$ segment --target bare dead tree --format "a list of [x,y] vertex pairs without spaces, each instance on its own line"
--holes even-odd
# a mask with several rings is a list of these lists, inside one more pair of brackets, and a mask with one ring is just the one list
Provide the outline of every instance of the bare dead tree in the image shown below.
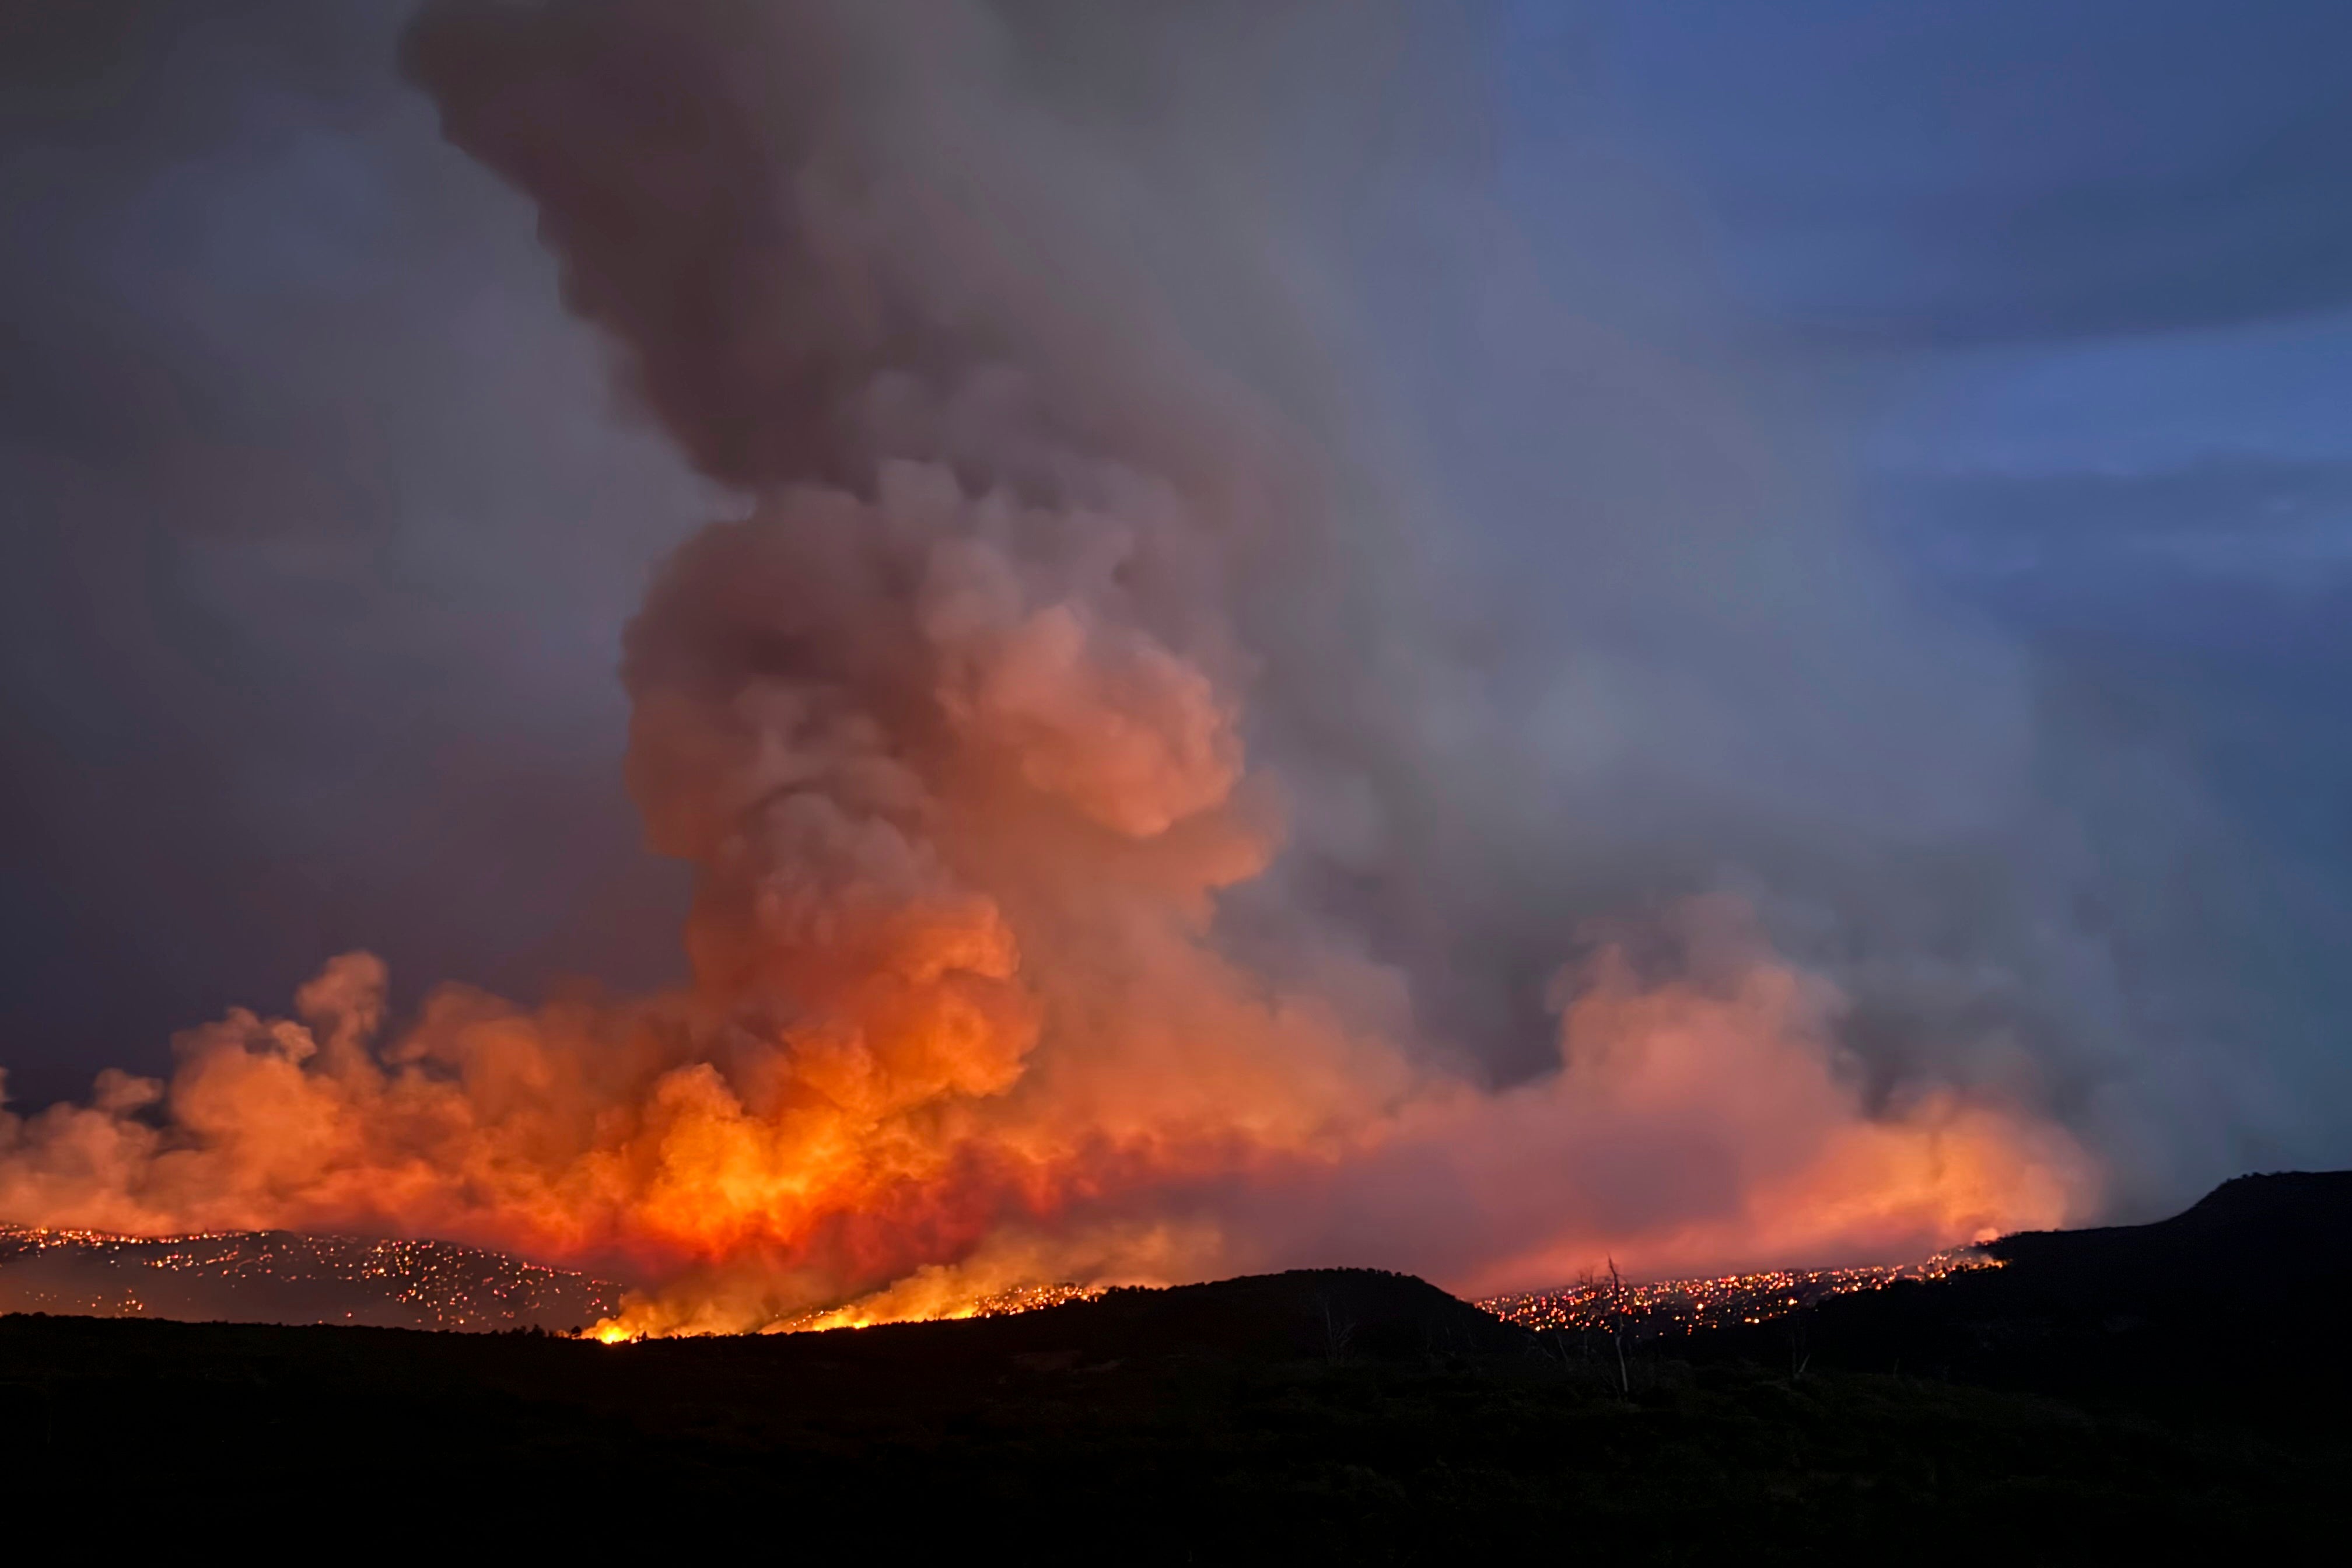
[[[1580,1313],[1578,1323],[1578,1342],[1582,1358],[1589,1363],[1592,1358],[1591,1317],[1589,1313]],[[1588,1268],[1579,1272],[1576,1282],[1576,1297],[1580,1301],[1589,1301],[1598,1294],[1599,1288],[1593,1272]]]
[[1624,1340],[1629,1325],[1630,1314],[1626,1300],[1623,1282],[1612,1255],[1608,1258],[1609,1289],[1607,1320],[1619,1373],[1621,1395],[1630,1397],[1630,1379],[1624,1351]]
[[1335,1364],[1343,1360],[1356,1326],[1348,1316],[1335,1309],[1329,1292],[1318,1292],[1316,1299],[1325,1332],[1327,1362]]

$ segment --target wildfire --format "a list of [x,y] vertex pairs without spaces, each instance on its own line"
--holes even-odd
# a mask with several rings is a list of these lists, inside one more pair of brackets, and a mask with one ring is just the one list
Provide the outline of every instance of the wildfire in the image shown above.
[[2003,1261],[1976,1247],[1950,1249],[1913,1264],[1819,1269],[1772,1269],[1705,1278],[1663,1279],[1638,1283],[1587,1280],[1573,1287],[1498,1296],[1477,1302],[1481,1308],[1503,1319],[1537,1330],[1630,1329],[1645,1337],[1675,1330],[1686,1334],[1736,1321],[1751,1324],[1784,1316],[1832,1296],[1885,1289],[1903,1281],[1940,1279],[1956,1273],[2003,1267]]
[[1237,889],[1276,897],[1291,784],[1244,743],[1267,628],[1239,607],[1274,567],[1312,578],[1335,531],[1327,473],[1247,387],[1202,363],[1088,205],[1055,195],[1096,156],[1024,120],[1018,164],[977,160],[968,115],[1001,113],[962,71],[987,48],[958,33],[881,68],[890,7],[434,3],[410,39],[407,69],[438,101],[448,137],[533,199],[574,307],[615,343],[634,393],[706,476],[744,500],[667,562],[625,639],[630,783],[654,847],[696,868],[688,985],[636,1001],[520,1005],[454,986],[390,1029],[383,964],[361,952],[333,960],[280,1018],[242,1011],[183,1037],[169,1082],[107,1072],[88,1103],[0,1121],[0,1217],[135,1233],[281,1227],[444,1237],[646,1281],[594,1337],[833,1326],[991,1310],[1030,1280],[1164,1282],[1327,1258],[1337,1237],[1380,1237],[1384,1263],[1481,1289],[1549,1276],[1607,1249],[1664,1268],[1817,1249],[1880,1256],[2065,1218],[2092,1190],[2086,1161],[2063,1132],[2013,1107],[1934,1084],[1866,1114],[1838,1058],[1836,991],[1778,959],[1729,905],[1703,901],[1678,918],[1688,973],[1645,979],[1614,949],[1564,976],[1556,1070],[1500,1092],[1475,1086],[1419,1035],[1403,976],[1299,910],[1276,963],[1219,924]]
[[[858,1113],[796,1077],[803,1037],[728,1032],[719,1051],[679,1025],[693,998],[646,1004],[618,1016],[523,1014],[470,994],[444,995],[408,1035],[379,1047],[381,968],[342,960],[302,995],[305,1022],[238,1017],[186,1037],[170,1086],[110,1077],[94,1103],[0,1124],[0,1211],[49,1224],[149,1234],[275,1227],[438,1235],[559,1261],[622,1258],[659,1284],[598,1325],[598,1337],[840,1326],[984,1312],[1031,1280],[1158,1283],[1297,1260],[1315,1234],[1281,1229],[1342,1202],[1390,1214],[1398,1264],[1423,1267],[1465,1237],[1486,1250],[1439,1279],[1537,1273],[1609,1250],[1657,1262],[1839,1247],[1856,1250],[2057,1223],[2080,1190],[2056,1133],[1984,1109],[1927,1100],[1906,1118],[1865,1118],[1836,1075],[1802,978],[1763,961],[1728,995],[1600,978],[1567,1016],[1560,1072],[1502,1096],[1412,1072],[1404,1057],[1237,1006],[1198,1033],[1072,1038],[1046,1027],[1007,1083],[979,1092],[930,1089],[908,1103]],[[1721,1206],[1629,1226],[1594,1200],[1623,1171],[1660,1167],[1694,1151],[1747,1163],[1748,1177]],[[1435,1178],[1453,1184],[1463,1210],[1433,1215],[1408,1194]],[[818,1070],[835,1074],[850,1042],[830,1030],[814,1043]],[[1209,1207],[1203,1185],[1239,1179],[1238,1206]],[[1182,1040],[1198,1039],[1190,1082],[1171,1073]],[[1217,974],[1196,952],[1192,977]]]
[[281,1322],[330,1322],[463,1331],[528,1329],[562,1331],[604,1318],[618,1307],[624,1289],[610,1281],[444,1242],[243,1231],[138,1237],[86,1229],[23,1228],[0,1225],[0,1310]]
[[949,1321],[1019,1315],[1056,1306],[1097,1299],[1104,1293],[1106,1287],[1066,1282],[1018,1286],[961,1301],[942,1303],[937,1310],[863,1307],[851,1307],[808,1313],[768,1326],[766,1332],[805,1332],[874,1326],[889,1322],[921,1321]]

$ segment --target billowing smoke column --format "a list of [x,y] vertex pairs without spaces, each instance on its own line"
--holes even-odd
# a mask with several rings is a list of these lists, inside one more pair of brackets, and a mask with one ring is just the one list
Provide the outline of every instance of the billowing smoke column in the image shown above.
[[2056,1222],[2088,1200],[2085,1163],[2068,1139],[2021,1112],[1927,1085],[1864,1113],[1835,1051],[1836,992],[1772,959],[1734,905],[1703,901],[1671,918],[1664,972],[1610,946],[1561,978],[1560,1070],[1503,1091],[1473,1085],[1417,1042],[1406,983],[1336,932],[1271,969],[1219,930],[1220,898],[1277,863],[1290,794],[1250,758],[1250,697],[1264,659],[1235,606],[1326,563],[1341,491],[1313,439],[1189,339],[1155,272],[1151,182],[1023,99],[1019,26],[982,5],[673,0],[436,1],[410,35],[408,70],[440,104],[448,138],[535,201],[572,308],[610,337],[624,385],[713,482],[746,500],[666,563],[626,639],[633,786],[655,847],[698,868],[688,989],[631,1004],[557,1002],[533,1011],[452,989],[387,1042],[381,966],[344,957],[300,994],[295,1022],[240,1015],[185,1037],[170,1086],[108,1074],[90,1103],[0,1126],[0,1218],[143,1231],[265,1225],[444,1235],[555,1258],[623,1260],[652,1285],[618,1328],[749,1329],[847,1302],[844,1321],[950,1310],[977,1292],[1038,1279],[1167,1279],[1267,1264],[1361,1261],[1426,1269],[1465,1289],[1566,1276],[1608,1249],[1645,1268],[1928,1248],[1983,1228]]

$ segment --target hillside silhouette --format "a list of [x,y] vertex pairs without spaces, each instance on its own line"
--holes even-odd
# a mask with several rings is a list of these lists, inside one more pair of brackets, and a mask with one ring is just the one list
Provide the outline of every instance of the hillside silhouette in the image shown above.
[[1694,1340],[1687,1353],[1712,1358],[1810,1357],[1814,1366],[1924,1373],[1993,1385],[2143,1402],[2194,1399],[2296,1417],[2334,1409],[2352,1385],[2352,1361],[2344,1332],[2344,1307],[2352,1298],[2352,1172],[2248,1175],[2227,1182],[2182,1214],[2148,1225],[2011,1235],[1990,1245],[2002,1267],[1824,1300],[1785,1322],[1729,1329]]
[[1782,1321],[1635,1343],[1622,1361],[1590,1331],[1538,1333],[1501,1321],[1417,1279],[1367,1269],[1296,1271],[1163,1289],[1130,1289],[1013,1316],[803,1334],[598,1343],[529,1331],[486,1334],[16,1315],[0,1319],[0,1468],[45,1510],[103,1521],[111,1540],[184,1540],[191,1520],[261,1521],[285,1540],[347,1541],[391,1528],[404,1541],[513,1550],[791,1549],[887,1560],[940,1552],[1032,1560],[1457,1562],[1497,1552],[1601,1552],[1630,1562],[1820,1562],[1900,1549],[1923,1559],[2104,1560],[2128,1551],[2298,1549],[2335,1524],[2352,1447],[2336,1418],[2344,1353],[2326,1318],[2344,1273],[2352,1176],[2250,1177],[2159,1225],[2008,1238],[2003,1267],[1832,1299]]
[[1007,1340],[1069,1341],[1093,1355],[1208,1354],[1258,1359],[1405,1359],[1435,1355],[1494,1355],[1523,1352],[1534,1337],[1413,1276],[1372,1269],[1296,1270],[1169,1289],[1116,1289],[1095,1300],[1005,1320],[989,1331]]

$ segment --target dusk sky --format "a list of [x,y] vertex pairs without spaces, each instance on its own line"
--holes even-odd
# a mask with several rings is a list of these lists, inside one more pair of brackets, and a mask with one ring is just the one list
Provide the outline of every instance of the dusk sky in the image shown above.
[[[1297,200],[1279,265],[1322,387],[1245,346],[1224,357],[1378,488],[1440,626],[1412,667],[1469,686],[1531,781],[1507,786],[1432,706],[1389,778],[1482,775],[1389,791],[1395,839],[1360,855],[1311,787],[1272,896],[1234,895],[1232,943],[1272,953],[1307,910],[1401,974],[1427,1049],[1505,1087],[1547,1071],[1552,973],[1592,930],[1698,894],[1738,894],[1778,952],[1850,997],[1841,1039],[1873,1097],[1916,1080],[2007,1086],[2095,1152],[2111,1214],[2143,1216],[2241,1170],[2352,1164],[2352,7],[2311,2],[1517,3],[1401,7],[1400,48],[1272,120],[1273,145],[1201,155]],[[173,1035],[238,1005],[275,1008],[330,956],[362,947],[387,961],[397,1010],[452,980],[529,1000],[572,976],[624,993],[679,980],[690,874],[652,852],[625,786],[622,636],[663,555],[741,500],[692,466],[608,374],[613,349],[565,308],[529,200],[453,144],[398,62],[407,5],[97,0],[9,9],[0,26],[1,342],[0,710],[5,715],[0,1053],[13,1110],[82,1097],[100,1067],[165,1071]],[[1318,778],[1330,751],[1306,658],[1271,661],[1251,754]]]

